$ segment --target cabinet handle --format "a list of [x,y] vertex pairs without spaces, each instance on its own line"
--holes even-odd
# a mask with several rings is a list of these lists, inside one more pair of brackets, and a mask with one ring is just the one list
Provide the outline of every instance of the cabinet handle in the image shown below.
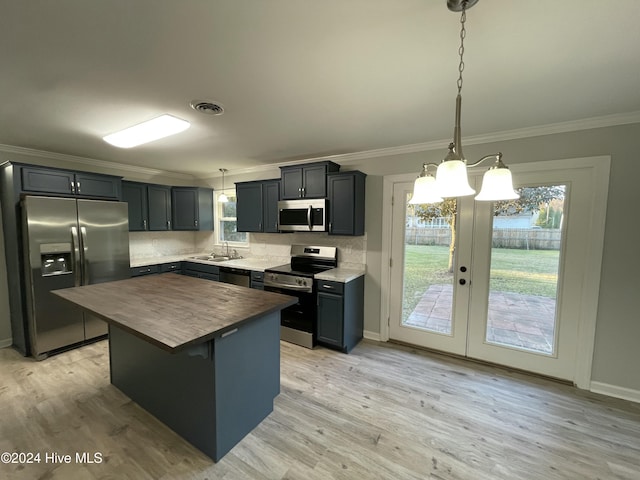
[[198,227],[198,220],[195,220],[194,224],[195,222],[195,227]]
[[330,286],[332,285],[323,284],[322,287],[328,289],[333,289],[336,287]]
[[168,219],[166,223],[167,225],[167,229],[170,230],[171,228],[171,224],[169,220]]
[[222,338],[224,338],[237,332],[238,332],[238,328],[236,328],[234,329],[229,331],[222,334],[221,337]]
[[70,187],[71,193],[75,193],[75,184],[72,180],[70,183]]
[[306,188],[304,187],[302,187],[302,196],[305,197],[306,195]]
[[81,193],[81,186],[79,181],[77,182],[76,183],[76,193]]
[[263,229],[263,223],[261,222],[259,222],[259,231],[262,231]]
[[146,230],[147,230],[147,221],[145,218],[143,221],[143,229]]

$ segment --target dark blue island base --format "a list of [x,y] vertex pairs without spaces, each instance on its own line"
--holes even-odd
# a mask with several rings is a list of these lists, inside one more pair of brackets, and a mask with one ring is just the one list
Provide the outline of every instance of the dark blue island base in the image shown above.
[[176,353],[170,353],[113,325],[109,327],[111,383],[166,425],[217,462],[262,421],[273,409],[273,401],[280,391],[280,352],[279,335],[280,311],[253,320],[207,342],[188,347]]

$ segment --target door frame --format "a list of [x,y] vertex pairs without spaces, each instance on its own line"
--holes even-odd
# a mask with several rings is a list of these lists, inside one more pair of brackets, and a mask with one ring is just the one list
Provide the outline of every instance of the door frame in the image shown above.
[[[592,175],[594,188],[591,199],[592,203],[593,215],[590,221],[590,231],[587,261],[581,298],[579,328],[573,378],[576,386],[582,389],[589,389],[591,380],[601,271],[603,250],[611,157],[607,156],[599,156],[532,162],[510,165],[510,169],[516,176],[518,172],[528,173],[548,169],[557,169],[588,168]],[[391,295],[392,229],[393,191],[394,183],[415,181],[416,173],[383,176],[383,183],[381,278],[380,341],[389,341],[389,330]],[[477,167],[469,172],[483,171]]]

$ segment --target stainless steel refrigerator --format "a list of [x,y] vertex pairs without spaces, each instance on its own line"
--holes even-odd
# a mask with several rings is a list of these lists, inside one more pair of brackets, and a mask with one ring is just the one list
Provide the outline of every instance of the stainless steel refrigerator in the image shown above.
[[45,358],[49,352],[107,334],[107,323],[94,316],[86,313],[51,294],[52,290],[129,278],[129,248],[127,203],[116,202],[35,196],[25,196],[22,200],[23,232],[28,323],[32,355],[38,359]]

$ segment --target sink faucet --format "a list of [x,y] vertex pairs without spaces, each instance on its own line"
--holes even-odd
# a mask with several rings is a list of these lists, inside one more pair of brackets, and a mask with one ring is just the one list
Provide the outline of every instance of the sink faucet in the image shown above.
[[226,255],[228,258],[229,254],[229,246],[228,241],[226,241],[222,243],[224,244],[222,245],[226,245]]

